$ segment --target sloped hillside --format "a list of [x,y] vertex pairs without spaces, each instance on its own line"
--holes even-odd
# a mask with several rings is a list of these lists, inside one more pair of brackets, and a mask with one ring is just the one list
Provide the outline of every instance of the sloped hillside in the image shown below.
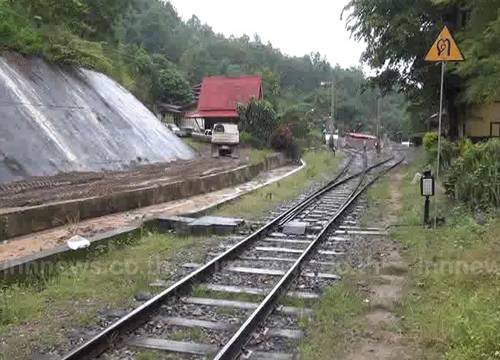
[[6,54],[0,58],[0,183],[23,179],[31,176],[50,175],[63,171],[86,171],[127,169],[131,164],[160,162],[176,159],[188,159],[194,157],[194,151],[173,134],[139,101],[130,93],[113,80],[100,73],[80,68],[51,66],[38,57],[26,58],[16,54]]

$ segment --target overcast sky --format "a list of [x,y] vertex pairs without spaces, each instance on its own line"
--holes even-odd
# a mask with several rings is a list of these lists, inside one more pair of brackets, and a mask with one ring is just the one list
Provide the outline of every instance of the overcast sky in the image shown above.
[[184,20],[188,19],[194,14],[198,16],[202,23],[206,23],[212,27],[215,32],[222,33],[228,36],[232,34],[238,37],[244,34],[249,35],[253,40],[253,35],[258,33],[264,43],[270,42],[284,53],[296,56],[301,56],[318,51],[325,56],[332,65],[338,64],[343,67],[358,66],[360,56],[364,48],[363,44],[357,43],[351,38],[345,27],[345,20],[340,20],[341,12],[348,0],[255,0],[251,1],[235,0],[170,0]]

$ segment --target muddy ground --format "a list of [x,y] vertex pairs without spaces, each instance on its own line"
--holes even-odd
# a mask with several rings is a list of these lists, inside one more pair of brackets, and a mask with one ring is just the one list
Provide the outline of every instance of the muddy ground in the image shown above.
[[224,158],[214,159],[210,157],[209,151],[203,151],[197,158],[189,160],[179,160],[167,163],[145,164],[142,159],[133,169],[124,171],[81,172],[61,173],[53,176],[41,177],[35,177],[27,181],[16,182],[5,184],[0,184],[0,208],[8,208],[32,206],[53,202],[106,195],[113,192],[127,191],[154,185],[160,185],[177,181],[218,173],[229,170],[250,162],[252,149],[243,147],[239,159]]

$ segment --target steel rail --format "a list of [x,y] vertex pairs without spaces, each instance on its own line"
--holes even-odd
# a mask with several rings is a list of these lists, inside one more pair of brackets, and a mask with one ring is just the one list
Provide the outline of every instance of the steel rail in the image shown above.
[[68,360],[87,359],[97,357],[112,346],[122,334],[128,333],[147,322],[154,314],[158,312],[167,299],[177,296],[189,291],[194,284],[201,282],[208,277],[224,266],[225,263],[237,257],[244,251],[254,242],[258,240],[269,230],[290,214],[295,214],[309,205],[311,197],[315,199],[322,195],[325,188],[330,190],[344,182],[337,183],[336,181],[345,173],[352,163],[354,156],[351,156],[348,162],[343,168],[337,176],[324,187],[315,192],[301,202],[269,222],[265,225],[235,245],[200,268],[191,273],[128,314],[110,326],[82,345],[60,358],[60,360]]
[[[311,196],[306,199],[300,204],[301,208],[297,209],[286,216],[278,222],[278,225],[282,226],[288,222],[294,217],[301,211],[312,203],[317,200],[317,198],[330,191],[334,188],[339,186],[359,176],[369,172],[374,169],[394,159],[394,155],[388,159],[368,167],[368,168],[360,172],[356,173],[337,182],[336,181],[332,181],[324,187],[320,189]],[[340,175],[344,174],[347,169],[344,169]],[[341,177],[338,175],[337,179]]]
[[[324,187],[320,189],[298,204],[277,217],[220,255],[213,259],[203,266],[191,273],[108,327],[91,339],[69,353],[60,358],[60,360],[68,360],[87,359],[96,357],[111,347],[119,339],[121,334],[127,333],[146,323],[153,316],[158,312],[167,299],[175,297],[191,290],[192,285],[201,282],[223,267],[225,263],[230,261],[237,257],[249,247],[253,242],[257,241],[266,233],[291,214],[295,214],[306,207],[315,199],[336,187],[344,183],[348,180],[344,179],[339,182],[336,181],[345,173],[352,163],[354,156],[352,156],[349,161],[337,176]],[[367,171],[363,171],[348,177],[349,180],[362,175]],[[382,165],[391,160],[392,158],[375,165],[369,168],[374,168]]]
[[400,164],[404,161],[404,157],[394,165],[384,171],[382,171],[372,180],[365,185],[362,189],[358,191],[362,181],[359,182],[351,197],[342,206],[333,217],[292,266],[273,289],[260,304],[258,307],[217,355],[214,360],[236,360],[250,339],[255,329],[271,314],[275,307],[277,301],[288,289],[292,283],[299,275],[301,271],[301,267],[321,241],[323,237],[334,223],[338,221],[343,214],[358,197],[370,186],[379,179],[382,174],[391,170]]

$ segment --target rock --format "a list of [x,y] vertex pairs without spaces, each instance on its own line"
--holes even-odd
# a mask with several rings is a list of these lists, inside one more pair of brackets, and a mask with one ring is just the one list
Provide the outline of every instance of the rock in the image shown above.
[[284,225],[283,232],[286,234],[301,235],[305,234],[308,224],[307,222],[291,221]]
[[151,299],[152,298],[152,294],[148,292],[138,292],[136,295],[135,299],[138,301],[147,301]]
[[119,318],[124,317],[127,313],[127,311],[122,309],[111,309],[106,312],[106,316],[108,317],[115,318]]
[[422,179],[422,174],[418,173],[416,173],[411,183],[412,184],[420,183],[421,177]]
[[91,242],[87,239],[79,235],[76,235],[68,240],[67,243],[68,247],[73,250],[83,249],[89,247]]
[[201,316],[203,313],[201,309],[199,308],[197,308],[191,313],[195,316]]

